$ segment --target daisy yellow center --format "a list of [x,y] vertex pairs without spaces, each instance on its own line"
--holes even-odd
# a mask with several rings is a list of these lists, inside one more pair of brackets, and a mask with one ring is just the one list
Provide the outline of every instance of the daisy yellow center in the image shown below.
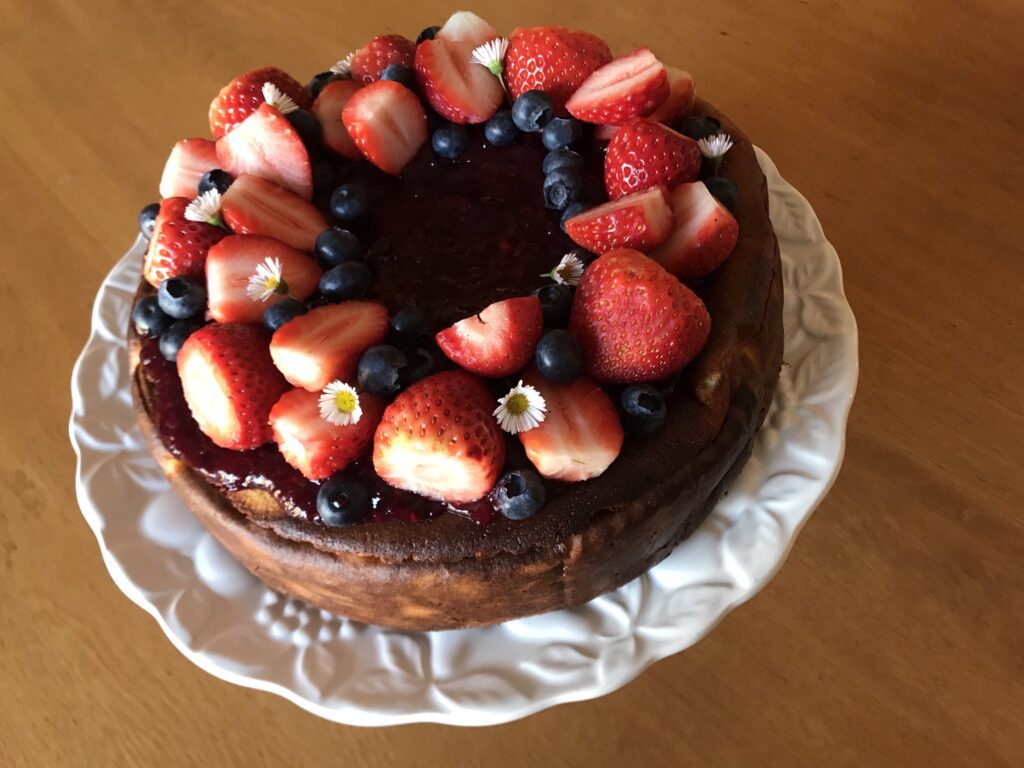
[[513,415],[520,415],[526,413],[529,406],[529,402],[525,394],[518,393],[510,396],[505,403],[505,407],[508,412]]
[[334,399],[337,409],[343,413],[350,414],[354,412],[357,402],[355,394],[347,391],[341,391],[336,394]]

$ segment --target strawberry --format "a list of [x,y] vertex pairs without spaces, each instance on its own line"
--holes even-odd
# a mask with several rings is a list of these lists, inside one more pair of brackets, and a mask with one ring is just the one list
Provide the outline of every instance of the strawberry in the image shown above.
[[692,181],[699,176],[702,155],[699,144],[694,140],[658,123],[639,117],[623,125],[608,145],[604,163],[604,181],[609,197],[614,200],[628,194],[662,185],[670,188],[682,182]]
[[495,378],[509,375],[521,369],[532,357],[543,328],[543,315],[540,300],[534,296],[502,300],[490,305],[477,314],[459,321],[436,335],[437,344],[449,359],[461,367],[480,376]]
[[270,411],[269,423],[280,452],[287,462],[311,480],[323,479],[343,469],[362,455],[370,446],[385,405],[384,400],[368,393],[360,393],[359,400],[362,412],[359,422],[342,426],[327,421],[319,414],[319,394],[301,389],[291,389],[283,394]]
[[384,341],[388,332],[388,312],[382,304],[366,301],[348,301],[343,303],[319,307],[288,322],[275,332],[270,344],[270,354],[276,366],[292,385],[316,392],[320,391],[333,380],[354,381],[358,363],[365,350]]
[[216,142],[216,153],[220,167],[235,176],[247,173],[266,179],[294,192],[307,200],[311,199],[313,190],[311,165],[308,151],[297,131],[283,114],[269,104],[265,103],[227,135]]
[[676,373],[700,352],[707,340],[710,330],[710,317],[701,299],[656,262],[637,251],[622,249],[607,253],[596,260],[585,271],[574,298],[569,327],[580,343],[587,371],[599,381],[626,384],[661,380]]
[[394,81],[377,81],[352,94],[341,113],[344,126],[352,140],[366,158],[380,169],[397,176],[427,140],[427,121],[425,112],[419,99],[411,90]]
[[618,456],[624,439],[624,433],[616,408],[608,394],[589,378],[582,376],[568,384],[557,384],[543,377],[534,367],[524,375],[524,382],[535,387],[544,399],[547,411],[544,421],[538,426],[518,435],[528,458],[543,477],[569,482],[578,482],[601,475]]
[[496,112],[504,99],[504,93],[498,80],[484,67],[472,61],[472,51],[478,46],[498,37],[497,32],[485,21],[471,12],[457,12],[451,16],[433,40],[424,41],[416,48],[415,65],[417,79],[423,94],[433,109],[450,121],[461,124],[475,124],[484,122]]
[[271,82],[295,101],[300,108],[309,109],[311,102],[309,95],[304,86],[283,71],[275,67],[263,67],[235,78],[223,88],[213,100],[209,110],[209,120],[211,133],[214,138],[218,139],[230,132],[265,102],[262,91],[264,83]]
[[258,176],[250,174],[243,174],[235,179],[223,196],[221,203],[223,219],[236,234],[255,234],[273,237],[303,251],[313,252],[317,235],[328,226],[322,214],[307,201],[298,195]]
[[505,460],[505,440],[493,414],[495,399],[480,380],[463,371],[445,371],[420,380],[401,393],[385,410],[374,438],[373,465],[378,475],[392,486],[451,504],[462,504],[478,499],[491,490],[498,478]]
[[273,438],[268,420],[272,406],[289,386],[274,367],[267,349],[267,335],[259,326],[237,323],[222,324],[212,323],[194,332],[187,340],[178,354],[177,365],[186,401],[201,430],[218,446],[234,450],[248,450],[269,442]]
[[321,271],[315,261],[305,254],[271,237],[252,235],[234,235],[226,237],[210,249],[206,262],[206,283],[210,315],[218,322],[260,322],[267,307],[288,297],[284,294],[273,294],[266,302],[249,297],[247,290],[250,277],[256,273],[257,266],[269,259],[275,259],[280,263],[282,279],[290,295],[303,301],[317,289]]
[[468,46],[471,50],[484,43],[499,37],[495,28],[475,13],[467,11],[457,11],[452,14],[438,32],[435,37],[453,44],[462,44]]
[[666,190],[662,187],[655,188],[631,194],[587,210],[566,221],[566,232],[575,242],[590,251],[599,254],[618,248],[633,248],[645,251],[658,247],[668,236],[673,226],[673,214],[668,202]]
[[668,77],[665,69],[649,49],[640,49],[610,62],[593,72],[580,86],[565,105],[571,115],[586,122],[610,125],[621,125],[633,117],[650,114],[665,101],[669,93]]
[[568,99],[592,73],[612,60],[611,49],[602,39],[588,32],[553,26],[515,29],[510,37],[504,64],[506,83],[513,101],[528,90],[538,89],[548,93],[557,112],[562,113]]
[[699,181],[680,185],[671,194],[671,201],[676,217],[675,227],[666,242],[650,253],[650,257],[658,262],[667,270],[682,280],[690,280],[706,276],[720,265],[730,254],[738,241],[738,223],[726,207],[712,195],[704,183]]
[[143,276],[153,287],[158,287],[163,280],[178,276],[193,277],[202,275],[209,249],[228,234],[223,228],[200,222],[190,221],[183,215],[191,200],[184,197],[171,197],[163,199],[154,225],[154,229],[144,259]]
[[695,100],[695,87],[692,75],[688,72],[666,65],[665,68],[669,83],[669,95],[659,107],[648,116],[650,120],[668,125],[688,114],[692,108]]
[[323,133],[323,142],[326,147],[349,160],[359,160],[363,156],[345,129],[342,119],[342,111],[351,97],[361,86],[351,80],[334,80],[323,87],[312,106],[312,111],[320,123]]
[[366,85],[379,80],[384,69],[389,65],[396,64],[412,67],[416,45],[401,35],[377,35],[363,47],[353,53],[351,60],[351,76],[353,81],[359,84]]
[[201,138],[179,140],[173,148],[165,165],[159,185],[159,192],[162,198],[181,196],[191,198],[196,196],[200,179],[208,171],[219,167],[214,142]]

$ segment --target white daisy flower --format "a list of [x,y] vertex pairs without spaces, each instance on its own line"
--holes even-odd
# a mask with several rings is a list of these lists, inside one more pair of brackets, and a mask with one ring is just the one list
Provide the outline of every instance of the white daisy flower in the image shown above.
[[362,411],[358,394],[355,388],[339,380],[335,380],[326,386],[319,397],[319,412],[322,418],[332,424],[343,426],[358,423],[362,415]]
[[708,159],[720,161],[733,145],[733,142],[728,134],[724,133],[720,133],[709,137],[697,140],[702,153]]
[[545,420],[547,410],[544,398],[533,386],[525,385],[521,379],[506,395],[498,400],[498,406],[492,414],[497,417],[500,427],[511,434],[515,434],[527,431],[536,427]]
[[549,277],[556,283],[560,285],[576,286],[579,284],[585,268],[584,262],[578,257],[571,253],[567,253],[562,258],[557,266],[549,273],[540,276],[545,277]]
[[191,221],[210,224],[214,226],[221,226],[223,222],[221,216],[221,193],[216,189],[210,189],[191,201],[185,209],[184,217]]
[[288,286],[282,277],[282,265],[278,258],[269,257],[256,267],[256,272],[250,276],[246,290],[249,297],[257,301],[266,301],[276,294],[283,295],[289,292]]
[[345,78],[351,77],[351,62],[355,52],[350,52],[347,56],[337,62],[328,69],[335,74]]
[[483,44],[474,49],[471,56],[471,61],[488,69],[491,73],[500,78],[503,73],[503,62],[509,43],[508,39],[499,37]]
[[282,115],[286,115],[299,109],[297,103],[277,86],[273,83],[268,81],[263,84],[262,89],[262,93],[265,101],[271,106],[278,110]]

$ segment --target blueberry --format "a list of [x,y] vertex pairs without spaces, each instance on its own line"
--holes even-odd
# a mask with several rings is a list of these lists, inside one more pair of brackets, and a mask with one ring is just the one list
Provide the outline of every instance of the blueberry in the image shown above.
[[360,260],[353,260],[344,262],[327,270],[321,277],[319,284],[320,293],[329,301],[336,302],[354,299],[361,297],[370,289],[372,282],[372,275],[366,263]]
[[434,131],[432,135],[432,147],[437,155],[446,159],[455,159],[464,153],[469,143],[469,133],[465,126],[454,124],[447,124]]
[[367,191],[361,184],[349,183],[337,187],[332,194],[330,201],[330,210],[335,219],[343,223],[357,222],[367,216],[369,209],[369,199]]
[[291,320],[308,312],[308,308],[300,301],[290,298],[286,298],[269,306],[263,313],[263,325],[273,332]]
[[306,110],[297,109],[284,116],[295,129],[306,147],[315,147],[319,146],[322,136],[322,129],[320,123],[313,114]]
[[539,90],[531,90],[524,93],[516,99],[512,106],[512,119],[519,130],[526,133],[536,132],[544,128],[554,115],[553,104],[547,94]]
[[365,518],[371,510],[371,501],[369,492],[363,484],[338,474],[331,477],[322,484],[317,494],[317,511],[323,523],[332,526],[348,526],[357,523]]
[[543,481],[535,471],[528,469],[521,469],[508,471],[499,480],[494,489],[494,499],[501,514],[510,520],[521,520],[531,517],[543,507],[546,499],[546,491]]
[[332,158],[320,157],[312,160],[312,172],[314,192],[315,196],[321,196],[337,187],[343,177],[337,162]]
[[191,279],[183,277],[173,277],[165,280],[160,284],[157,295],[159,306],[169,317],[176,319],[185,319],[202,314],[206,307],[207,293],[205,287]]
[[142,234],[147,240],[151,238],[154,230],[156,219],[160,209],[159,203],[152,203],[142,208],[138,216],[140,230]]
[[577,171],[565,168],[557,168],[545,176],[543,187],[545,206],[550,209],[563,210],[573,203],[579,201],[583,190],[583,180],[581,174]]
[[315,255],[318,262],[324,269],[329,269],[345,262],[352,261],[360,258],[363,250],[358,238],[348,230],[336,227],[331,227],[321,232],[317,237],[315,243]]
[[580,347],[574,336],[568,331],[560,329],[546,331],[535,348],[535,362],[540,373],[549,380],[560,383],[570,383],[580,376],[582,368],[582,355]]
[[573,290],[569,286],[551,283],[531,292],[540,299],[543,314],[544,326],[550,328],[564,327],[568,322],[573,300]]
[[422,30],[419,34],[416,40],[417,45],[425,41],[434,39],[441,28],[440,26],[431,26]]
[[723,177],[713,177],[706,179],[703,182],[712,195],[716,198],[731,212],[735,212],[737,204],[737,199],[738,191],[734,182],[730,179]]
[[172,362],[176,360],[178,353],[190,335],[203,326],[202,322],[196,319],[185,319],[174,321],[159,337],[159,350],[165,359]]
[[658,430],[664,423],[667,417],[667,408],[664,398],[659,390],[649,385],[632,385],[622,390],[619,400],[623,416],[622,422],[625,429],[634,434],[650,434]]
[[408,307],[400,310],[393,315],[390,320],[390,328],[397,338],[407,342],[414,342],[422,336],[428,334],[427,319],[422,311],[414,307]]
[[436,371],[437,367],[437,357],[435,353],[428,348],[418,347],[406,355],[409,364],[405,372],[405,376],[406,382],[410,384],[420,380],[430,375]]
[[399,391],[408,361],[406,355],[398,348],[388,345],[377,345],[366,350],[359,362],[357,376],[359,388],[373,394],[385,397],[395,394]]
[[484,127],[484,134],[487,141],[494,146],[508,146],[516,141],[520,133],[514,122],[510,110],[498,110],[486,123]]
[[584,168],[584,162],[582,157],[576,152],[566,148],[562,148],[547,153],[544,159],[542,169],[545,175],[551,172],[557,168],[566,168],[573,169],[581,173]]
[[542,141],[545,147],[550,150],[557,150],[579,142],[582,137],[582,126],[580,122],[571,118],[554,117],[542,130]]
[[570,219],[589,209],[592,205],[578,201],[572,203],[566,207],[561,217],[560,224],[560,228],[564,233],[566,230],[566,222]]
[[689,116],[683,122],[680,128],[680,132],[689,137],[696,140],[714,135],[721,131],[721,127],[720,123],[716,118],[710,117],[705,117]]
[[204,173],[199,182],[197,191],[200,196],[210,190],[215,190],[223,195],[235,179],[230,174],[223,170],[219,169],[214,169]]
[[315,99],[326,85],[336,79],[340,79],[340,75],[328,70],[314,75],[308,83],[306,87],[311,97]]
[[412,90],[416,89],[417,83],[415,73],[409,66],[401,64],[389,64],[381,73],[380,79],[397,82]]
[[135,330],[139,335],[154,338],[158,336],[172,324],[173,320],[160,308],[156,296],[149,295],[139,300],[132,309],[132,319]]

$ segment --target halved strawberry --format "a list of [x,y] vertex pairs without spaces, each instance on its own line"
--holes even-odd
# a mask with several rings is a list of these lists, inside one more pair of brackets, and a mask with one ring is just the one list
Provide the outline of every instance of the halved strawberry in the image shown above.
[[624,384],[658,381],[674,375],[699,353],[706,343],[712,322],[702,300],[655,261],[635,250],[622,249],[606,253],[590,264],[584,273],[574,297],[569,327],[580,344],[588,373],[600,381]]
[[163,280],[177,276],[189,277],[202,276],[207,256],[209,249],[229,233],[222,228],[202,222],[194,222],[185,218],[184,213],[190,202],[188,197],[171,197],[163,199],[154,226],[154,230],[144,257],[143,276],[153,287],[158,287]]
[[532,357],[543,328],[543,316],[541,304],[537,297],[529,296],[504,300],[491,304],[476,314],[457,322],[436,335],[437,343],[446,356],[461,367],[480,376],[496,378],[512,374],[521,369]]
[[378,80],[386,67],[393,64],[399,64],[412,68],[416,44],[399,34],[375,36],[364,46],[353,53],[351,61],[351,78],[358,84],[367,85]]
[[319,307],[290,321],[275,332],[270,344],[270,354],[276,366],[292,385],[318,392],[333,380],[354,381],[359,360],[366,349],[384,341],[388,332],[388,311],[382,304],[366,301],[348,301],[343,303]]
[[287,286],[287,293],[302,301],[312,294],[318,286],[321,270],[314,260],[302,252],[271,237],[252,235],[234,235],[225,238],[210,249],[206,262],[206,283],[210,315],[218,322],[259,322],[268,306],[287,298],[287,294],[275,294],[263,301],[249,297],[247,290],[250,277],[256,273],[257,266],[269,259],[277,260],[281,267],[282,280]]
[[678,186],[671,194],[671,203],[674,211],[676,224],[673,231],[662,245],[650,253],[650,257],[659,263],[682,280],[691,280],[708,275],[729,257],[738,240],[738,223],[726,207],[712,195],[703,182],[698,181]]
[[569,384],[557,384],[543,377],[534,367],[524,375],[524,382],[535,387],[544,399],[547,411],[544,421],[538,426],[518,435],[528,458],[543,477],[570,482],[584,481],[602,474],[618,456],[624,439],[624,433],[616,408],[608,394],[589,378],[582,376]]
[[384,481],[395,487],[452,504],[466,503],[483,497],[495,485],[504,463],[506,446],[504,437],[493,414],[495,399],[480,380],[463,371],[445,371],[420,380],[401,393],[385,410],[374,438],[373,468]]
[[273,439],[268,419],[272,407],[288,386],[282,376],[274,367],[267,348],[267,335],[259,326],[237,323],[223,324],[211,323],[193,333],[184,344],[177,357],[177,365],[186,401],[199,427],[216,445],[233,450],[248,450],[262,445]]
[[480,16],[470,11],[455,11],[447,20],[435,36],[450,43],[456,43],[466,45],[471,49],[498,37],[496,29]]
[[669,95],[661,105],[648,116],[650,120],[669,125],[688,114],[692,108],[695,100],[695,88],[693,76],[689,72],[665,65],[669,83]]
[[179,140],[172,149],[164,168],[159,186],[159,192],[162,198],[178,196],[192,198],[197,195],[198,184],[202,176],[208,171],[219,167],[214,142],[201,138]]
[[219,139],[233,129],[259,108],[265,101],[262,91],[265,82],[271,82],[295,101],[300,108],[309,109],[311,101],[310,97],[304,86],[285,72],[275,67],[264,67],[237,77],[221,89],[210,105],[209,118],[211,133],[215,139]]
[[354,143],[369,161],[386,172],[397,176],[427,140],[427,117],[419,99],[411,90],[394,81],[377,81],[352,94],[342,112],[344,126]]
[[222,197],[221,206],[223,219],[236,234],[255,234],[273,237],[303,251],[313,252],[317,235],[328,227],[322,214],[306,200],[294,193],[258,176],[244,173],[236,179]]
[[325,85],[312,105],[312,111],[320,123],[323,133],[323,144],[346,159],[355,160],[362,159],[362,155],[345,128],[342,118],[342,111],[351,97],[361,86],[352,80],[334,80]]
[[566,107],[571,115],[587,122],[610,125],[621,125],[632,117],[650,114],[665,101],[669,93],[668,77],[665,69],[649,49],[640,49],[610,62],[593,72],[580,86],[568,101]]
[[359,400],[362,412],[359,422],[342,426],[327,421],[320,414],[318,402],[320,394],[302,389],[291,389],[282,395],[269,413],[269,423],[280,452],[287,462],[311,480],[323,479],[343,469],[362,455],[370,446],[385,406],[385,400],[368,393],[360,393]]
[[454,39],[452,35],[442,36],[443,30],[435,39],[422,42],[417,48],[415,58],[416,75],[423,94],[433,109],[451,122],[462,124],[476,124],[484,122],[494,115],[504,99],[504,93],[498,80],[488,70],[471,59],[473,49],[477,44],[467,30],[465,39]]
[[216,143],[216,152],[220,167],[235,176],[248,173],[264,178],[292,191],[306,199],[311,199],[313,190],[311,165],[308,151],[298,133],[286,117],[268,103],[264,103],[242,123]]
[[591,73],[612,60],[611,50],[605,41],[591,33],[554,26],[518,28],[511,34],[504,64],[504,73],[509,92],[513,100],[529,90],[537,89],[547,93],[558,112],[563,112],[566,102]]
[[587,210],[567,220],[565,225],[567,234],[577,243],[593,253],[601,254],[617,248],[633,248],[643,251],[651,250],[666,240],[673,227],[673,214],[668,202],[666,190],[661,186],[625,196]]
[[661,185],[671,188],[677,184],[694,180],[699,176],[702,155],[698,142],[661,124],[638,116],[628,122],[617,132],[607,148],[604,164],[604,181],[609,197],[614,200],[625,195]]

